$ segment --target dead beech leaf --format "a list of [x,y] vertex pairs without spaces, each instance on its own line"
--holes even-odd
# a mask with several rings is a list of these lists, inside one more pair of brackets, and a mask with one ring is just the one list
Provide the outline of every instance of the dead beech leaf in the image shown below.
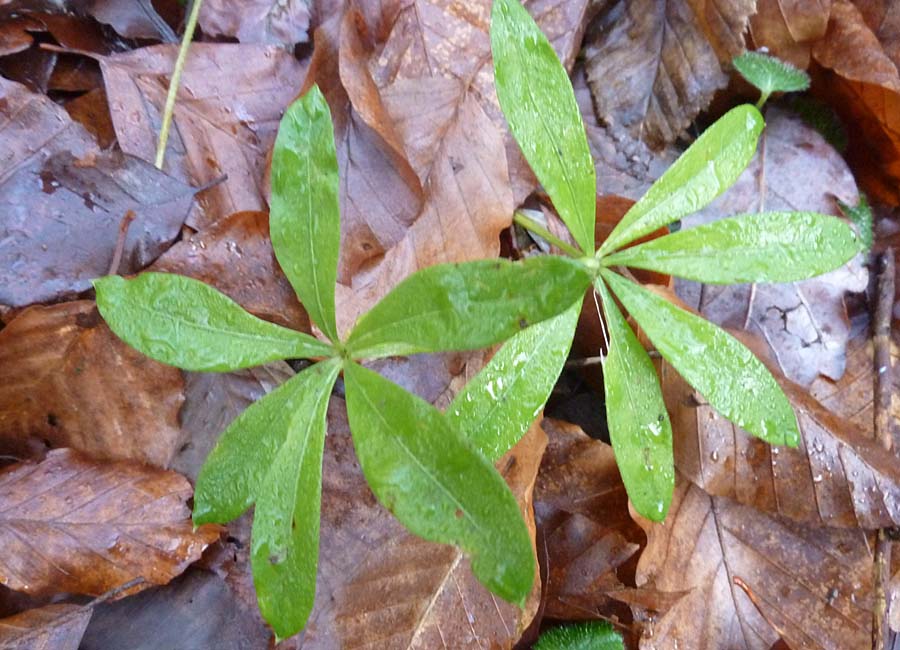
[[[858,255],[846,265],[825,275],[797,283],[723,286],[704,285],[678,280],[678,295],[705,317],[721,325],[735,329],[745,329],[764,338],[783,373],[794,382],[807,387],[819,374],[836,380],[844,373],[845,352],[850,330],[844,299],[845,293],[865,291],[869,274]],[[851,205],[857,204],[858,193],[852,174],[840,156],[819,133],[785,112],[771,108],[767,110],[767,123],[757,155],[735,184],[702,211],[685,219],[683,223],[686,228],[738,214],[777,210],[804,210],[839,215],[835,197]]]
[[[832,9],[828,32],[813,48],[813,57],[826,70],[814,83],[820,95],[829,101],[847,125],[852,125],[853,133],[847,153],[848,160],[858,169],[860,181],[867,192],[892,205],[900,204],[900,192],[897,188],[900,177],[900,76],[898,72],[900,57],[895,32],[889,26],[876,35],[865,22],[862,13],[849,2],[836,0]],[[887,40],[884,45],[878,38],[882,35]]]
[[44,95],[31,92],[24,85],[0,77],[0,137],[4,145],[0,154],[0,183],[5,183],[6,179],[22,167],[41,161],[60,151],[68,151],[78,158],[96,151],[96,145],[86,130],[79,124],[70,119],[64,110]]
[[797,385],[787,381],[781,382],[797,416],[801,434],[799,445],[796,449],[772,446],[748,434],[720,416],[667,364],[662,365],[662,380],[666,402],[672,418],[676,468],[685,476],[711,495],[728,497],[762,512],[780,515],[808,525],[871,529],[900,525],[900,459],[885,452],[874,438],[872,423],[865,429],[833,414]]
[[[198,229],[235,212],[265,209],[263,179],[268,151],[273,143],[282,112],[294,97],[303,79],[303,67],[283,48],[241,44],[195,43],[185,66],[175,107],[173,125],[166,156],[165,171],[196,186],[201,186],[227,175],[227,180],[203,193],[204,219],[190,218],[188,224]],[[127,153],[153,163],[162,110],[178,45],[161,45],[103,57],[101,64],[113,121],[121,148]]]
[[[638,564],[637,585],[659,592],[688,592],[663,615],[646,623],[641,650],[674,650],[678,648],[746,650],[768,650],[781,636],[791,648],[810,650],[831,650],[869,647],[872,603],[872,559],[866,535],[858,530],[804,527],[719,497],[711,497],[683,478],[678,481],[667,521],[660,524],[642,522],[649,540]],[[746,586],[755,599],[755,604],[737,582]]]
[[590,439],[579,427],[546,417],[541,424],[549,438],[535,488],[535,516],[543,535],[548,577],[544,588],[544,616],[564,620],[597,619],[615,607],[611,594],[624,588],[616,571],[632,558],[644,536],[628,514],[628,499],[619,474],[612,449],[608,444]]
[[254,0],[237,3],[227,0],[208,0],[201,9],[199,24],[206,34],[235,37],[242,43],[250,43],[293,46],[294,44],[306,42],[310,19],[310,3],[305,0]]
[[750,17],[750,29],[753,40],[757,47],[767,47],[772,54],[805,70],[809,64],[812,45],[825,35],[827,28],[833,0],[757,0],[757,12]]
[[606,6],[588,29],[585,39],[586,72],[595,101],[598,116],[614,130],[623,129],[655,148],[661,148],[675,140],[712,98],[715,91],[728,85],[728,75],[722,70],[729,66],[732,58],[744,49],[743,33],[755,8],[754,0],[671,0],[661,3],[654,0],[619,0]]
[[56,604],[28,610],[7,618],[0,619],[0,650],[78,650],[85,630],[91,618],[92,608],[66,604]]
[[148,39],[161,40],[165,42],[177,42],[178,38],[170,27],[157,12],[153,5],[152,0],[135,0],[125,3],[118,2],[114,0],[68,0],[68,5],[81,14],[89,14],[99,22],[110,25],[117,33],[127,38],[136,39]]
[[263,212],[251,211],[235,213],[219,220],[214,224],[182,240],[160,257],[149,270],[181,274],[200,280],[217,288],[257,316],[295,329],[309,331],[309,319],[276,261],[269,237],[268,215]]
[[89,280],[107,274],[116,247],[122,221],[128,212],[135,213],[126,237],[119,270],[124,273],[134,273],[144,268],[159,256],[177,236],[192,204],[194,189],[157,170],[153,165],[133,157],[103,152],[92,155],[88,160],[78,161],[68,152],[60,152],[37,164],[21,166],[0,184],[0,211],[5,217],[0,229],[0,303],[16,307],[68,297],[92,288]]
[[268,647],[271,633],[257,613],[248,612],[232,593],[220,576],[190,567],[185,573],[164,586],[148,589],[130,597],[97,605],[79,650],[261,650]]
[[76,301],[48,307],[38,306],[28,308],[11,321],[0,333],[0,441],[4,453],[28,456],[36,441],[51,445],[73,447],[95,458],[132,459],[165,467],[171,460],[179,443],[178,412],[183,400],[183,381],[179,370],[157,363],[130,348],[118,339],[103,322],[92,301]]
[[147,584],[165,584],[199,558],[203,549],[220,535],[218,526],[205,525],[194,531],[185,502],[192,494],[190,483],[178,474],[126,461],[100,463],[88,460],[71,449],[52,450],[41,463],[19,463],[0,471],[0,540],[5,551],[0,562],[0,582],[13,589],[39,595],[63,592],[98,595],[138,577],[143,577]]

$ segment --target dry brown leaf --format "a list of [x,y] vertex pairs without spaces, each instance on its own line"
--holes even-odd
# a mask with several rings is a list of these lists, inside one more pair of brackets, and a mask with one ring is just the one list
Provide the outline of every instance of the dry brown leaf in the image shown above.
[[772,54],[803,69],[809,67],[811,46],[825,35],[827,28],[833,0],[757,0],[757,11],[750,19],[751,34],[757,47],[767,47]]
[[231,592],[221,577],[192,567],[165,586],[146,590],[128,598],[95,606],[93,617],[85,633],[80,650],[262,650],[269,648],[271,633],[257,612],[248,612]]
[[65,109],[73,119],[84,126],[96,140],[101,149],[110,149],[116,142],[115,130],[109,112],[108,101],[104,89],[100,86],[93,89],[65,104]]
[[544,616],[564,620],[596,619],[615,610],[611,595],[624,587],[616,571],[632,558],[644,536],[628,515],[628,499],[617,468],[612,448],[607,444],[591,439],[577,426],[546,418],[542,424],[549,438],[535,489],[535,514],[544,541],[548,578],[544,588]]
[[673,142],[709,102],[716,90],[724,88],[728,82],[727,68],[732,58],[744,49],[743,34],[756,7],[754,0],[670,0],[664,3],[653,0],[619,0],[606,5],[587,31],[585,50],[587,78],[592,90],[598,116],[615,131],[622,129],[657,149]]
[[91,618],[92,608],[66,604],[58,604],[29,610],[0,620],[0,650],[78,650],[84,632]]
[[201,9],[199,24],[206,34],[233,37],[242,43],[249,43],[292,46],[297,43],[306,43],[310,19],[310,3],[306,0],[245,0],[239,3],[228,0],[207,0]]
[[269,237],[268,215],[263,212],[250,211],[235,213],[184,239],[169,250],[154,263],[150,270],[181,274],[198,279],[217,288],[257,316],[298,330],[309,331],[309,319],[276,261]]
[[5,215],[0,230],[0,303],[15,307],[74,296],[91,288],[91,280],[107,273],[114,258],[122,220],[131,212],[133,219],[128,229],[118,269],[121,273],[135,273],[154,261],[176,238],[192,206],[194,190],[139,159],[114,152],[100,152],[80,162],[68,152],[60,152],[43,161],[35,159],[32,164],[21,166],[0,183],[0,214]]
[[220,535],[218,526],[204,525],[194,531],[185,502],[192,494],[191,485],[177,473],[124,461],[101,463],[89,460],[70,449],[52,450],[41,463],[19,463],[0,471],[0,538],[4,551],[0,564],[0,582],[13,589],[33,594],[74,593],[99,595],[138,577],[143,577],[147,585],[166,583],[199,558],[203,549]]
[[874,437],[872,422],[866,430],[835,415],[813,399],[805,390],[787,381],[782,381],[782,386],[795,410],[800,428],[800,442],[797,448],[772,446],[748,434],[720,416],[666,363],[661,370],[666,401],[672,420],[676,468],[686,477],[712,495],[728,497],[760,511],[780,515],[809,525],[872,529],[900,525],[900,459],[884,452]]
[[36,443],[73,447],[96,458],[134,459],[165,467],[171,460],[179,444],[178,412],[183,400],[183,381],[179,370],[153,361],[130,348],[111,333],[91,301],[77,301],[48,307],[36,306],[23,311],[0,332],[0,444],[6,453],[28,455]]
[[[747,330],[764,338],[783,372],[792,381],[807,387],[819,374],[836,380],[844,373],[846,348],[850,331],[844,300],[845,293],[865,291],[869,276],[860,255],[845,266],[822,276],[798,283],[714,286],[678,281],[678,295],[708,319],[726,327]],[[767,125],[757,155],[734,185],[704,210],[683,220],[685,228],[731,216],[763,210],[814,211],[827,214],[839,214],[835,198],[854,206],[858,199],[858,192],[852,175],[845,162],[820,134],[799,120],[772,107],[767,112]]]
[[[291,54],[281,48],[252,45],[195,43],[185,66],[175,107],[173,125],[166,154],[166,171],[199,187],[227,175],[227,180],[203,193],[204,219],[192,218],[187,223],[198,229],[235,212],[265,209],[263,179],[268,151],[273,144],[281,114],[300,88],[304,70]],[[162,45],[104,57],[101,64],[113,121],[122,151],[150,162],[154,160],[161,113],[178,47],[174,45]]]
[[664,616],[646,622],[641,650],[688,648],[699,650],[769,650],[781,635],[794,650],[832,650],[871,647],[872,561],[869,544],[863,531],[804,527],[722,498],[711,497],[685,479],[679,479],[666,523],[642,522],[649,539],[638,566],[638,584],[660,592],[688,592]]
[[153,5],[152,0],[134,0],[124,3],[113,0],[68,0],[68,5],[80,13],[92,15],[97,21],[110,25],[119,34],[127,38],[136,39],[148,39],[161,40],[165,42],[177,42],[178,38],[171,28],[159,15]]

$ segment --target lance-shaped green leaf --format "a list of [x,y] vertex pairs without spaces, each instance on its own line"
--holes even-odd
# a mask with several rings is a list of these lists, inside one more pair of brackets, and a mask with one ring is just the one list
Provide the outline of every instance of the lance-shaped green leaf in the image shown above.
[[808,74],[792,65],[773,56],[758,52],[748,51],[734,58],[733,65],[746,80],[760,90],[765,98],[773,92],[797,92],[806,90],[809,86],[810,79]]
[[734,183],[753,157],[759,136],[764,126],[763,116],[752,105],[742,105],[732,109],[706,130],[651,187],[643,197],[631,207],[598,251],[598,255],[607,254],[641,237],[703,208]]
[[585,130],[568,75],[546,37],[518,0],[494,0],[490,33],[494,65],[495,85],[502,110],[513,134],[530,166],[549,195],[556,209],[582,250],[587,254],[594,252],[595,201],[596,185],[595,170],[588,145]]
[[590,285],[591,277],[582,261],[556,256],[538,256],[517,263],[501,259],[439,265],[421,270],[401,282],[371,310],[360,318],[346,343],[355,359],[442,351],[480,349],[507,339],[526,327],[566,311]]
[[251,541],[251,563],[260,611],[280,640],[296,633],[304,627],[314,604],[319,545],[322,463],[326,426],[326,414],[330,393],[340,368],[340,359],[332,359],[322,363],[316,380],[301,384],[288,414],[290,418],[286,439],[277,454],[260,488],[255,507]]
[[621,635],[607,621],[590,621],[551,628],[541,634],[537,643],[533,646],[533,650],[624,650],[625,646]]
[[841,211],[856,226],[862,251],[867,253],[871,250],[873,243],[873,213],[865,194],[860,194],[858,202],[856,206],[851,206],[840,201],[837,202]]
[[227,428],[206,460],[198,476],[194,497],[193,520],[196,525],[207,523],[225,523],[238,517],[252,505],[259,495],[261,486],[296,422],[295,417],[309,395],[332,385],[340,365],[338,359],[330,359],[304,370],[244,410]]
[[483,456],[492,462],[496,462],[520,440],[545,404],[568,356],[581,307],[580,299],[564,313],[533,326],[517,334],[507,342],[453,400],[446,413],[451,422]]
[[675,475],[672,442],[672,430],[656,371],[649,356],[622,315],[602,281],[598,279],[594,284],[601,296],[610,342],[609,350],[603,364],[607,419],[610,437],[619,469],[629,497],[635,508],[643,516],[654,521],[665,520],[672,497]]
[[436,408],[373,372],[351,362],[344,370],[348,414],[357,456],[365,476],[376,497],[413,533],[428,540],[457,545],[470,556],[474,574],[488,589],[506,600],[522,605],[532,586],[535,567],[530,538],[513,494],[494,467],[474,449]]
[[796,446],[799,439],[799,430],[795,414],[787,398],[774,378],[764,365],[746,346],[722,329],[700,317],[681,309],[662,297],[603,268],[602,277],[645,332],[661,355],[675,368],[688,383],[700,392],[719,413],[750,433],[772,444]]
[[621,265],[650,270],[711,284],[725,284],[763,282],[789,282],[806,279],[832,270],[847,262],[860,251],[859,239],[850,227],[838,218],[810,212],[773,212],[736,216],[678,232],[615,253],[603,259],[603,265],[610,266]]
[[190,371],[221,372],[250,367],[281,359],[333,355],[332,347],[306,334],[285,328],[252,316],[234,301],[210,286],[185,276],[161,273],[144,273],[128,281],[116,275],[94,280],[98,309],[113,332],[130,346],[158,361]]
[[338,341],[335,312],[335,288],[340,240],[339,183],[332,122],[328,105],[318,86],[313,86],[308,92],[289,107],[281,121],[273,152],[271,174],[272,195],[270,203],[270,235],[277,259],[311,318],[332,341]]

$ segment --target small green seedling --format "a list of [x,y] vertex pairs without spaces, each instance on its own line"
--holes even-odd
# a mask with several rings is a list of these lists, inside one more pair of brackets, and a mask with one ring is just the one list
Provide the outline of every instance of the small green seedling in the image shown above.
[[[734,183],[753,157],[765,121],[757,108],[747,104],[733,108],[703,133],[630,209],[594,254],[595,174],[581,118],[568,77],[547,39],[517,0],[495,0],[491,36],[498,99],[514,137],[577,244],[577,251],[562,247],[594,272],[591,284],[601,298],[609,340],[604,367],[607,418],[612,445],[630,499],[639,513],[653,520],[665,519],[674,484],[671,425],[653,363],[620,311],[615,298],[625,307],[659,352],[719,413],[755,436],[773,444],[797,445],[800,436],[793,409],[774,377],[750,351],[727,332],[632,281],[625,267],[644,269],[713,284],[798,281],[839,267],[859,252],[859,243],[852,229],[835,217],[807,212],[772,212],[737,216],[632,245],[638,239],[703,208]],[[770,70],[767,91],[784,87]],[[547,234],[519,215],[516,221],[540,234]],[[564,324],[569,342],[575,326],[575,318]]]
[[761,109],[769,97],[774,92],[799,92],[807,90],[810,84],[810,79],[807,73],[784,61],[763,52],[754,52],[750,51],[737,56],[733,61],[733,65],[746,80],[760,90],[761,96],[756,106]]
[[[520,263],[498,260],[429,267],[404,281],[358,321],[347,338],[339,338],[334,307],[340,236],[338,173],[330,111],[322,93],[315,87],[288,109],[281,123],[273,154],[270,235],[277,259],[306,309],[329,342],[258,319],[211,286],[175,274],[145,273],[129,280],[114,276],[95,280],[98,308],[111,329],[130,346],[159,361],[191,371],[227,372],[280,359],[309,358],[318,361],[246,409],[222,435],[199,474],[194,495],[194,523],[227,523],[255,505],[251,545],[251,562],[260,610],[281,639],[303,628],[313,606],[318,554],[323,449],[329,398],[338,375],[343,371],[348,415],[356,453],[365,476],[376,497],[412,532],[431,541],[456,544],[469,554],[476,577],[505,600],[522,604],[531,589],[535,571],[530,537],[513,494],[493,465],[516,441],[497,437],[511,415],[482,390],[458,396],[449,416],[358,363],[361,359],[449,350],[479,349],[505,340],[530,325],[566,311],[581,295],[592,277],[581,262],[558,257],[537,258]],[[512,368],[560,351],[557,332],[519,340],[507,350],[532,342],[511,362]],[[501,400],[517,383],[500,354],[471,384],[485,384]],[[555,376],[529,380],[518,405],[532,421],[552,388]],[[536,300],[533,287],[547,287]]]
[[620,634],[615,631],[609,623],[602,621],[593,621],[552,628],[542,633],[538,641],[534,646],[534,650],[624,650],[624,643]]

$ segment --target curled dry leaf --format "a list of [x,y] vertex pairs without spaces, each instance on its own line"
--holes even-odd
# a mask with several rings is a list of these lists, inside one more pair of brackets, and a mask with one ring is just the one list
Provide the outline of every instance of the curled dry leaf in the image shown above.
[[65,604],[56,604],[24,611],[11,617],[0,619],[0,650],[78,650],[85,630],[91,618],[93,610],[89,607]]
[[[268,152],[273,143],[281,114],[301,85],[304,68],[283,48],[252,45],[194,43],[184,69],[174,111],[173,126],[166,154],[165,171],[198,187],[227,176],[227,180],[201,194],[206,217],[191,217],[187,223],[196,229],[238,211],[265,209],[263,178]],[[162,110],[178,45],[160,45],[105,57],[100,61],[118,141],[123,151],[149,162],[154,161]]]
[[232,214],[179,242],[158,259],[149,270],[181,274],[200,280],[217,288],[255,315],[267,320],[302,331],[309,331],[309,319],[276,261],[269,236],[268,216],[265,212],[249,211]]
[[194,190],[140,159],[115,153],[100,152],[85,160],[77,160],[68,152],[59,152],[41,163],[21,166],[0,184],[0,212],[5,216],[0,228],[0,303],[16,307],[70,296],[91,289],[90,280],[106,274],[114,257],[123,219],[131,212],[133,217],[127,232],[119,269],[122,273],[134,273],[144,268],[159,256],[177,236],[192,204]]
[[673,650],[677,648],[748,650],[768,650],[781,636],[791,648],[817,650],[869,647],[872,603],[872,559],[868,540],[862,531],[806,527],[718,497],[711,497],[685,479],[678,480],[669,515],[665,523],[642,522],[649,539],[638,565],[637,580],[639,587],[662,592],[690,591],[674,604],[664,616],[646,623],[640,646],[643,650]]
[[798,448],[771,446],[745,432],[720,416],[667,364],[662,365],[662,380],[667,406],[671,415],[676,466],[680,472],[711,495],[728,497],[762,512],[776,514],[810,525],[873,529],[900,525],[900,459],[885,452],[874,438],[872,423],[867,430],[831,413],[800,387],[788,381],[781,382],[797,416],[801,434]]
[[608,444],[588,438],[578,426],[547,418],[541,423],[548,436],[548,443],[535,488],[535,514],[544,539],[548,578],[543,588],[544,616],[564,620],[595,619],[615,608],[612,595],[624,587],[616,571],[632,558],[644,536],[628,515],[628,499],[616,465],[613,450]]
[[118,2],[114,0],[68,0],[68,6],[82,14],[89,14],[99,22],[110,25],[119,34],[127,38],[161,40],[167,42],[177,42],[178,38],[169,26],[156,11],[151,0],[135,0],[125,3]]
[[586,69],[599,117],[614,130],[621,129],[659,149],[675,140],[712,98],[714,92],[726,86],[729,78],[722,69],[728,67],[732,58],[744,49],[743,34],[756,4],[751,0],[672,0],[662,3],[651,0],[619,1],[607,4],[589,28],[585,38]]
[[[720,325],[736,329],[745,329],[764,338],[783,373],[794,382],[807,386],[820,374],[836,380],[844,373],[845,352],[850,330],[844,299],[846,293],[864,291],[868,283],[868,274],[859,255],[846,265],[827,274],[805,281],[785,284],[735,285],[703,285],[682,281],[677,284],[678,295],[705,317]],[[701,212],[684,219],[684,228],[706,223],[737,214],[779,210],[792,211],[804,210],[838,215],[835,196],[846,204],[856,205],[858,193],[852,174],[838,153],[815,131],[796,118],[770,108],[758,153],[736,183]]]
[[10,588],[33,594],[49,594],[63,592],[98,595],[138,577],[143,577],[147,584],[165,584],[199,558],[203,549],[220,535],[217,526],[202,526],[194,531],[185,502],[192,494],[190,484],[178,474],[130,462],[92,462],[71,449],[52,450],[41,463],[20,463],[5,469],[0,475],[0,540],[5,551],[0,563],[0,581]]
[[154,362],[121,342],[102,321],[92,301],[75,301],[49,307],[35,306],[23,311],[0,332],[0,374],[4,379],[0,386],[0,444],[5,453],[28,456],[36,440],[55,446],[73,447],[96,458],[133,459],[167,467],[179,443],[178,412],[183,400],[183,380],[179,370]]
[[235,37],[242,43],[250,43],[293,46],[294,44],[306,42],[310,19],[310,3],[305,0],[254,0],[237,3],[226,0],[207,0],[201,9],[199,24],[206,34]]

